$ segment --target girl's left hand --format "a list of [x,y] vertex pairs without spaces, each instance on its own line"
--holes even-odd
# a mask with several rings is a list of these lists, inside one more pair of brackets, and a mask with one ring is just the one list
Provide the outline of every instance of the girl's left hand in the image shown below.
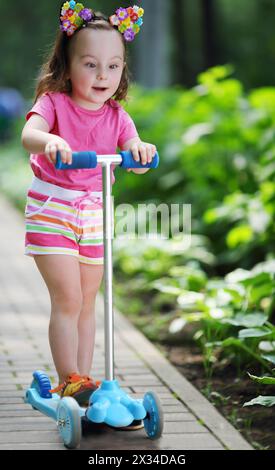
[[153,144],[148,143],[144,142],[138,142],[140,143],[135,143],[131,145],[130,151],[132,152],[134,160],[138,162],[139,161],[144,165],[147,163],[151,163],[152,159],[155,154],[157,150],[155,145]]

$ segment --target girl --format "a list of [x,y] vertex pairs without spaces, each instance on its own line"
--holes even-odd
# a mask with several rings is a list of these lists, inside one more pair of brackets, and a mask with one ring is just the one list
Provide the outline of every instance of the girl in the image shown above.
[[[33,257],[48,289],[51,301],[51,314],[49,326],[49,340],[53,358],[59,379],[59,386],[53,391],[59,391],[62,396],[73,396],[80,404],[84,404],[98,384],[89,376],[93,357],[95,330],[95,299],[103,277],[102,190],[102,168],[73,170],[55,170],[56,152],[60,150],[62,162],[70,164],[72,160],[72,151],[93,150],[100,154],[115,154],[117,146],[124,150],[131,150],[135,159],[145,164],[151,161],[157,149],[154,145],[141,141],[131,118],[118,102],[126,98],[129,84],[129,76],[126,60],[126,42],[132,40],[142,24],[143,9],[138,7],[120,8],[109,19],[73,1],[63,3],[60,15],[60,28],[52,51],[47,62],[43,65],[36,89],[35,104],[25,117],[27,121],[22,132],[22,146],[31,153],[30,162],[34,174],[32,184],[28,191],[25,213],[26,223],[25,254]],[[145,173],[148,169],[134,169],[134,173]],[[112,167],[112,184],[115,181]]]

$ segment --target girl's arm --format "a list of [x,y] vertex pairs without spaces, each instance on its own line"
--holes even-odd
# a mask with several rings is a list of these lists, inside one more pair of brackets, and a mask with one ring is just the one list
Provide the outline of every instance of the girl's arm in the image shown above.
[[[125,151],[129,150],[133,153],[133,158],[137,161],[141,161],[142,164],[150,163],[156,151],[156,146],[150,143],[142,142],[138,136],[134,138],[129,140],[122,146],[121,150],[125,150]],[[133,169],[129,169],[126,171],[132,171],[137,174],[143,174],[147,172],[149,168],[137,168]]]
[[24,148],[31,153],[44,153],[45,147],[49,140],[50,135],[49,132],[49,126],[46,120],[37,114],[33,114],[26,123],[22,131],[21,137],[21,141]]
[[49,126],[46,120],[38,114],[32,114],[22,130],[21,141],[24,148],[29,152],[35,154],[43,154],[53,163],[55,163],[57,150],[59,150],[61,154],[62,163],[71,163],[72,159],[72,152],[67,142],[59,136],[49,133]]

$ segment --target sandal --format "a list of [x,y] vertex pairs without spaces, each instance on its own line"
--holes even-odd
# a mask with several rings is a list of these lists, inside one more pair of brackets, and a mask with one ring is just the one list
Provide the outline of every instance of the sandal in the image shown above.
[[84,406],[87,405],[90,395],[97,389],[101,382],[99,381],[95,381],[89,376],[82,376],[74,372],[69,374],[64,382],[55,388],[49,391],[52,393],[60,393],[61,398],[67,396],[71,396],[77,401],[80,406]]

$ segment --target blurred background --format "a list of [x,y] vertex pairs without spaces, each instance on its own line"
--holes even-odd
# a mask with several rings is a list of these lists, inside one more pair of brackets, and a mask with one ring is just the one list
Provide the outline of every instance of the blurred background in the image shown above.
[[[196,82],[198,73],[217,64],[231,63],[234,67],[234,76],[242,81],[246,89],[262,86],[272,86],[275,78],[275,33],[274,28],[275,0],[143,0],[136,3],[145,9],[144,23],[142,32],[130,46],[134,79],[140,84],[151,88],[174,85],[193,86]],[[53,41],[58,21],[58,11],[62,2],[42,0],[38,3],[31,0],[25,0],[23,6],[18,7],[18,2],[11,0],[7,2],[0,0],[2,14],[1,35],[1,45],[3,53],[1,59],[1,86],[10,86],[16,88],[28,99],[32,95],[35,75],[50,45]],[[120,6],[128,6],[127,2],[118,2],[114,0],[93,0],[88,4],[95,10],[100,10],[109,16]]]
[[[116,183],[113,189],[116,204],[127,202],[135,205],[140,202],[192,204],[192,247],[186,252],[175,237],[168,240],[133,242],[115,241],[116,297],[120,309],[129,315],[151,340],[168,344],[184,344],[188,324],[193,326],[194,337],[204,354],[204,363],[211,372],[218,357],[245,370],[252,363],[270,371],[275,361],[275,285],[274,278],[275,224],[274,220],[275,204],[275,0],[145,0],[135,2],[145,9],[144,25],[133,43],[128,46],[132,76],[132,85],[127,103],[122,103],[133,118],[143,140],[157,145],[161,163],[159,168],[141,176],[116,169]],[[26,189],[30,183],[32,174],[28,162],[29,156],[19,143],[25,113],[32,105],[36,77],[44,57],[54,40],[61,2],[25,0],[21,3],[1,0],[0,123],[0,189],[18,208],[23,217]],[[95,0],[84,5],[110,16],[119,6],[128,7],[128,2]]]

